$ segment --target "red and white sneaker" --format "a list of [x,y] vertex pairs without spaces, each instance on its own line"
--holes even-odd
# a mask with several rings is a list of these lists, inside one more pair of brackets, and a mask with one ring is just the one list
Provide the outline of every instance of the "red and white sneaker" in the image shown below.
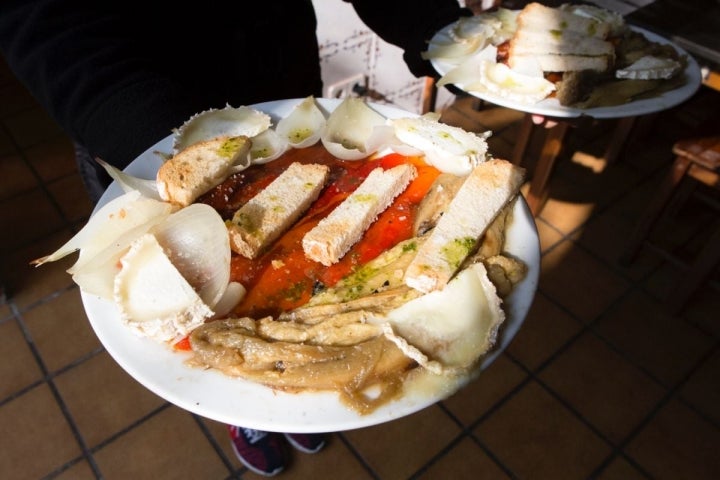
[[260,475],[267,476],[273,476],[283,471],[287,463],[286,448],[281,434],[228,425],[228,429],[233,450],[240,461],[250,470]]
[[296,449],[305,453],[317,453],[326,445],[324,434],[295,434],[285,433],[284,435],[288,442]]

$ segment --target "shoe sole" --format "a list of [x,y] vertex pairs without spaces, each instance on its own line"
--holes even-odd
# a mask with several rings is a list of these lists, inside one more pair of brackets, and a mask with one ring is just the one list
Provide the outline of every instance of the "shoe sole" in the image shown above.
[[277,475],[283,471],[284,471],[284,467],[279,467],[275,470],[271,472],[264,471],[254,466],[246,461],[238,451],[233,441],[230,442],[233,451],[238,459],[246,468],[255,473],[262,476],[271,477]]
[[288,434],[283,434],[287,441],[296,449],[304,453],[312,454],[318,452],[324,448],[326,444],[324,440],[314,449],[310,449],[302,445],[296,441]]

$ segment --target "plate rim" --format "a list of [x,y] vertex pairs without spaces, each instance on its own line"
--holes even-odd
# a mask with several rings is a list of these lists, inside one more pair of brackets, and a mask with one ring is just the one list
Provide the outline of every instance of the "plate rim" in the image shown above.
[[[695,94],[702,84],[702,73],[699,65],[695,58],[685,50],[674,42],[662,36],[638,26],[627,24],[631,29],[646,36],[649,40],[670,45],[687,58],[688,63],[684,71],[686,82],[680,87],[663,93],[659,96],[647,99],[635,100],[623,105],[584,109],[562,106],[556,98],[546,98],[534,104],[527,104],[509,100],[500,96],[489,93],[481,93],[464,90],[459,83],[452,84],[469,95],[499,106],[527,113],[559,118],[576,118],[585,116],[597,119],[612,119],[635,116],[646,115],[669,109],[680,104]],[[430,63],[438,74],[444,75],[454,66],[436,59],[431,59]],[[441,36],[448,36],[447,32],[458,22],[456,21],[445,26],[433,35],[430,44]]]
[[[375,425],[407,416],[446,398],[442,395],[405,397],[382,406],[371,414],[361,415],[342,404],[335,392],[308,392],[297,394],[278,392],[271,388],[239,378],[233,378],[214,370],[205,370],[184,365],[190,354],[175,351],[150,339],[137,336],[120,321],[119,313],[113,303],[81,291],[82,303],[92,328],[105,349],[118,365],[143,386],[170,403],[191,412],[220,422],[268,431],[310,433],[349,430]],[[524,232],[508,236],[510,240],[519,243],[522,251],[513,252],[528,263],[528,275],[506,300],[509,306],[508,317],[499,332],[497,346],[482,358],[477,374],[489,366],[508,345],[522,325],[535,296],[539,276],[540,252],[538,232],[531,213],[522,195],[518,195],[512,229],[525,228]],[[145,178],[150,171],[156,171],[163,160],[155,152],[170,151],[173,135],[169,135],[145,151],[129,164],[125,172]],[[286,99],[255,104],[250,107],[272,114],[285,114],[302,99]],[[383,115],[388,114],[418,116],[401,108],[368,102],[370,106]],[[114,181],[104,193],[94,211],[123,192]],[[268,408],[262,416],[243,414],[249,405]],[[333,99],[315,98],[322,108],[333,108],[340,102]],[[219,403],[211,398],[219,385],[225,389],[220,391],[229,397]],[[160,369],[164,369],[172,378],[158,377]],[[146,367],[149,360],[159,362],[151,370]],[[454,386],[456,392],[468,379],[463,379]],[[245,395],[250,395],[255,402],[245,402]],[[522,234],[528,235],[527,241],[516,237]]]

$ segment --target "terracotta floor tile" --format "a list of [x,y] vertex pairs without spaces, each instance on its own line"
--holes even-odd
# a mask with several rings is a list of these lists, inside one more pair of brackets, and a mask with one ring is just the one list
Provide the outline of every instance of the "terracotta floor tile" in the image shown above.
[[8,155],[6,156],[0,156],[0,200],[4,200],[20,193],[29,191],[37,187],[38,182],[32,171],[24,161],[18,155]]
[[[13,139],[3,128],[0,132],[0,157],[7,157],[11,155],[15,155],[18,153]],[[0,119],[0,124],[2,123],[2,119]]]
[[[13,236],[0,236],[0,249],[6,249],[10,250],[19,248],[28,243],[59,230],[63,225],[63,221],[55,207],[40,189],[34,189],[14,197],[10,200],[0,201],[0,217],[7,229],[12,225]],[[22,204],[22,208],[17,207]]]
[[594,320],[620,297],[629,287],[627,281],[613,272],[598,260],[568,241],[564,241],[555,248],[543,256],[541,263],[541,271],[539,289],[549,297],[561,305],[583,322],[588,323]]
[[430,480],[444,478],[450,478],[459,480],[484,478],[502,480],[510,477],[489,457],[485,451],[472,440],[464,437],[452,450],[431,466],[416,478],[424,480]]
[[691,299],[680,313],[681,316],[701,330],[708,333],[716,338],[720,338],[720,322],[717,321],[717,312],[720,312],[720,293],[718,289],[706,284],[698,289]]
[[525,373],[504,355],[500,355],[487,369],[481,372],[478,378],[441,403],[466,426],[470,425],[526,378]]
[[624,359],[591,333],[586,332],[539,373],[539,378],[550,388],[557,393],[613,443],[620,444],[652,411],[667,391],[649,377]]
[[433,406],[410,416],[376,426],[345,432],[345,437],[351,442],[358,453],[380,478],[405,478],[419,470],[428,459],[437,454],[451,442],[460,432],[458,426],[437,407]]
[[487,420],[480,424],[475,431],[482,443],[487,446],[494,456],[514,474],[516,478],[537,480],[566,478],[571,479],[587,478],[610,453],[610,447],[581,422],[568,410],[535,382],[530,382]]
[[72,222],[86,220],[90,215],[93,209],[93,204],[89,199],[83,185],[82,180],[79,174],[71,174],[48,184],[48,189],[55,200],[61,207],[66,219]]
[[657,415],[637,436],[626,448],[627,453],[639,463],[654,478],[659,480],[684,478],[696,480],[712,480],[720,478],[720,458],[717,454],[717,447],[720,443],[720,432],[716,425],[708,423],[687,407],[676,401],[672,401],[661,410]]
[[87,461],[83,460],[76,463],[64,470],[52,476],[53,480],[93,480],[97,478]]
[[564,238],[562,232],[560,232],[541,218],[537,218],[535,223],[538,231],[538,235],[540,243],[541,252],[545,252],[557,245]]
[[24,110],[16,114],[5,117],[3,122],[18,145],[23,148],[30,147],[52,138],[55,138],[63,133],[59,126],[40,108],[34,108],[32,109]]
[[25,88],[21,88],[17,83],[8,81],[0,86],[0,96],[3,100],[0,104],[0,118],[5,118],[25,110],[38,108],[38,103],[28,92]]
[[604,469],[603,469],[597,477],[592,477],[598,480],[646,480],[647,476],[645,472],[640,471],[626,460],[622,458],[616,458]]
[[521,121],[524,116],[522,112],[497,107],[481,101],[475,97],[468,96],[457,98],[450,108],[443,111],[442,121],[451,124],[461,124],[462,122],[454,121],[457,116],[480,126],[471,131],[478,131],[489,130],[495,133],[506,128],[510,125]]
[[160,478],[181,478],[224,479],[228,477],[229,471],[205,437],[192,415],[176,407],[169,407],[116,439],[96,452],[94,456],[105,479],[110,480],[119,479],[154,480]]
[[59,391],[87,444],[92,448],[163,405],[164,401],[137,382],[116,364],[107,353],[102,353],[58,376],[55,381]]
[[[550,198],[563,202],[603,206],[620,197],[634,184],[639,180],[638,174],[632,169],[620,162],[609,166],[603,159],[582,151],[576,151],[570,157],[561,161],[558,165],[557,171],[553,173],[549,188]],[[601,143],[606,144],[607,138]],[[605,153],[600,151],[601,156]]]
[[5,399],[16,392],[28,387],[33,383],[43,379],[43,374],[17,322],[13,318],[0,323],[0,336],[3,340],[4,346],[0,351],[0,377],[2,381],[0,385],[0,399]]
[[538,293],[522,326],[509,346],[507,350],[511,356],[531,370],[537,369],[542,363],[546,361],[561,347],[581,330],[582,324],[545,297],[542,293]]
[[539,215],[540,218],[553,226],[565,235],[569,234],[582,227],[583,224],[587,222],[593,213],[595,208],[595,204],[590,202],[582,203],[565,201],[550,197],[545,204]]
[[720,424],[720,383],[718,380],[718,372],[720,372],[720,353],[716,350],[710,357],[705,360],[680,389],[680,395],[682,399],[686,401],[716,423]]
[[451,107],[443,112],[442,117],[442,121],[450,125],[458,127],[470,132],[483,132],[487,130],[485,126],[465,110],[453,107]]
[[24,151],[25,156],[44,181],[48,182],[77,172],[77,168],[74,152],[73,145],[66,136],[62,135],[31,147]]
[[596,327],[596,331],[623,353],[627,359],[651,374],[667,387],[674,385],[690,373],[702,356],[706,354],[714,343],[712,339],[691,325],[666,313],[666,309],[641,292],[636,291],[627,296],[618,306],[599,321]]
[[66,270],[71,267],[77,258],[77,254],[72,254],[58,261],[47,263],[39,267],[30,264],[34,260],[53,253],[71,237],[72,233],[68,230],[62,230],[57,233],[49,235],[12,252],[7,260],[6,281],[12,300],[21,310],[38,301],[48,296],[67,289],[75,285],[71,277]]
[[239,469],[244,466],[236,457],[230,443],[229,433],[226,424],[210,419],[198,416],[196,417],[203,423],[216,444],[222,451],[225,457],[235,469]]
[[[659,264],[660,260],[657,256],[638,255],[630,265],[623,265],[618,262],[628,247],[629,236],[634,229],[641,215],[641,211],[646,207],[648,201],[642,193],[636,193],[639,189],[633,189],[633,193],[624,197],[609,208],[604,210],[590,220],[581,231],[572,238],[577,242],[618,270],[622,275],[626,275],[633,279],[639,279],[645,276]],[[647,190],[646,185],[638,188]]]
[[0,470],[5,478],[42,478],[66,463],[81,455],[81,450],[53,395],[47,385],[41,385],[12,400],[0,408],[0,423],[3,427],[3,434],[0,438]]
[[54,372],[83,357],[101,348],[101,344],[88,322],[79,294],[79,289],[74,288],[60,293],[53,301],[41,304],[23,314],[25,324],[34,343],[43,359],[48,371]]
[[[327,446],[319,452],[314,454],[305,454],[294,449],[290,450],[290,462],[284,474],[289,478],[310,478],[320,480],[332,480],[343,478],[360,480],[373,478],[372,476],[348,448],[348,447],[335,436],[330,433],[327,440]],[[242,477],[247,479],[247,474]]]

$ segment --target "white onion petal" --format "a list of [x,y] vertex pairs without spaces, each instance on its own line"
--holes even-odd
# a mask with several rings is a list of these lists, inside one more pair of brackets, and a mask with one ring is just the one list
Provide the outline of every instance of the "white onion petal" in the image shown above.
[[295,106],[289,115],[281,119],[278,123],[276,129],[278,135],[283,138],[294,148],[304,148],[315,144],[320,138],[323,129],[326,123],[325,116],[316,104],[313,95],[305,98],[302,102]]
[[[250,160],[250,164],[263,164],[271,161],[277,158],[287,151],[290,146],[286,139],[279,135],[272,129],[268,129],[251,139],[252,145],[249,154]],[[233,173],[236,173],[238,170],[234,168]]]
[[49,262],[56,261],[80,249],[80,254],[78,260],[67,272],[73,273],[114,242],[124,233],[144,225],[148,228],[161,220],[171,213],[174,207],[167,203],[155,200],[142,196],[139,191],[130,191],[112,200],[99,209],[89,220],[82,229],[56,251],[49,255],[34,261],[37,266]]
[[97,161],[119,185],[124,192],[135,190],[139,191],[143,196],[160,201],[161,200],[157,187],[156,179],[142,179],[128,174],[117,168],[98,158]]
[[356,160],[365,158],[376,152],[379,145],[371,145],[370,143],[375,127],[385,125],[386,121],[385,117],[370,108],[362,99],[353,97],[346,97],[329,116],[321,139],[324,146],[332,155],[344,160]]
[[227,229],[220,215],[209,205],[199,203],[190,205],[168,217],[165,221],[155,226],[152,232],[172,263],[210,308],[214,307],[221,298],[229,282],[230,274],[230,258],[231,254]]

